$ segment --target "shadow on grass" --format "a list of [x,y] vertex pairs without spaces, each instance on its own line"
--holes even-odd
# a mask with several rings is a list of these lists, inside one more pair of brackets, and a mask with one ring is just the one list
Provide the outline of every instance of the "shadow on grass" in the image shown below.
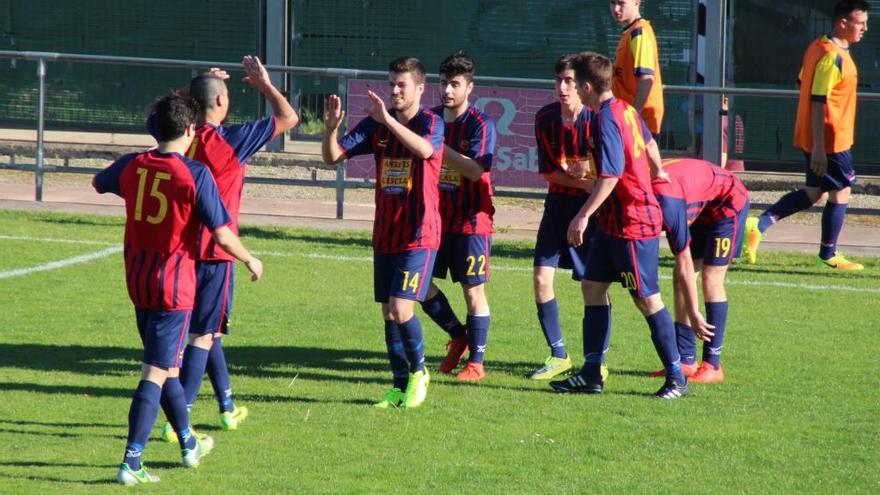
[[29,461],[25,461],[0,461],[0,466],[21,467],[38,467],[61,468],[65,467],[78,468],[88,468],[115,469],[119,467],[119,464],[89,464],[83,463],[61,462]]
[[65,479],[54,476],[42,476],[34,475],[30,473],[18,475],[7,473],[0,473],[0,478],[17,479],[31,481],[41,481],[57,483],[61,483],[79,485],[113,485],[117,484],[114,475],[99,479],[89,480]]
[[35,431],[31,430],[13,429],[0,428],[0,433],[28,435],[42,437],[71,438],[78,438],[82,437],[95,438],[97,437],[126,440],[126,436],[122,435],[100,434],[91,432],[83,433],[59,432]]
[[6,424],[22,426],[43,426],[73,428],[111,427],[113,428],[122,427],[127,427],[127,425],[120,423],[83,423],[51,422],[30,421],[22,420],[14,420],[0,419],[0,424]]

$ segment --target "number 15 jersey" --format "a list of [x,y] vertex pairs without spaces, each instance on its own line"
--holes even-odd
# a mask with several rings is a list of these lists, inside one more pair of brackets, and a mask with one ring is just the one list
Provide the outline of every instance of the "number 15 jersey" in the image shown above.
[[204,165],[175,153],[161,153],[155,149],[147,152],[125,155],[94,177],[93,185],[98,193],[115,193],[125,199],[126,215],[124,250],[127,288],[133,304],[139,308],[157,310],[192,310],[195,290],[195,263],[199,230],[203,223],[210,231],[230,223],[231,219],[220,198],[214,179]]

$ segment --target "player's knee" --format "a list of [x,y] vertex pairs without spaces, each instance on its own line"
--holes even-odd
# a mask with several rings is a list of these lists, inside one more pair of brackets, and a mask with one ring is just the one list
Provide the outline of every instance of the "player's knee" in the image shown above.
[[646,317],[650,316],[665,308],[659,293],[642,298],[634,297],[633,298],[635,305],[642,314]]
[[202,349],[209,350],[213,346],[214,333],[200,334],[196,334],[190,333],[189,345],[191,345]]
[[392,298],[388,305],[391,318],[398,323],[402,323],[407,321],[413,317],[414,313],[414,301],[403,299]]

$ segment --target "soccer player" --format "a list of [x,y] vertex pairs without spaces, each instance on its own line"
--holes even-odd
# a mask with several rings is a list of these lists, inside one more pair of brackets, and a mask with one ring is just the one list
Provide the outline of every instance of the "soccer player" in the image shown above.
[[225,251],[243,262],[253,274],[252,280],[260,279],[263,264],[246,250],[229,226],[231,218],[222,203],[214,180],[206,167],[183,156],[195,135],[196,108],[192,99],[173,94],[159,100],[155,106],[153,128],[159,142],[157,148],[146,152],[126,155],[95,176],[92,186],[100,193],[112,192],[125,199],[126,217],[124,253],[128,291],[135,308],[137,326],[144,346],[141,380],[133,397],[129,413],[129,430],[124,458],[117,474],[117,481],[125,485],[158,482],[158,477],[149,474],[142,464],[141,457],[161,404],[178,435],[184,466],[195,467],[213,447],[213,440],[207,436],[197,437],[190,431],[188,413],[178,376],[181,345],[189,326],[194,301],[196,279],[195,266],[199,233],[203,225],[212,231],[212,239]]
[[617,279],[629,290],[636,306],[647,320],[652,340],[667,374],[666,383],[654,394],[659,398],[672,399],[686,395],[689,390],[687,380],[682,374],[673,321],[661,299],[657,276],[659,239],[662,220],[660,208],[651,188],[652,163],[659,165],[660,159],[657,146],[644,122],[633,107],[614,96],[611,90],[612,78],[612,62],[607,58],[596,53],[587,52],[577,55],[573,63],[579,99],[595,111],[590,133],[595,159],[597,178],[590,196],[569,225],[568,240],[574,246],[582,245],[590,216],[598,211],[599,230],[594,235],[586,266],[586,275],[582,283],[585,300],[583,327],[585,362],[581,370],[565,380],[550,382],[553,389],[563,392],[602,393],[605,384],[600,371],[610,329],[611,315],[607,291],[611,283]]
[[[727,270],[733,260],[740,255],[745,221],[749,208],[748,190],[736,176],[708,162],[695,159],[672,159],[663,161],[663,170],[670,180],[655,180],[652,185],[663,214],[663,228],[675,259],[673,283],[675,302],[675,325],[682,372],[692,382],[706,383],[723,381],[724,375],[720,362],[728,311],[728,302],[724,284]],[[706,319],[700,314],[695,272],[701,273]],[[704,341],[701,364],[697,366],[695,333]],[[666,369],[650,374],[654,376],[666,376]]]
[[635,107],[656,140],[660,132],[664,110],[663,89],[656,38],[651,23],[641,17],[640,10],[641,0],[610,0],[611,15],[623,29],[619,41],[614,60],[614,70],[612,90],[614,95]]
[[[194,78],[182,92],[195,100],[199,110],[196,135],[186,153],[187,157],[205,164],[215,178],[222,200],[232,219],[230,226],[233,232],[238,233],[240,206],[247,160],[269,141],[289,130],[298,123],[298,116],[282,94],[274,87],[264,66],[256,56],[245,56],[242,61],[246,76],[243,80],[256,88],[268,101],[273,111],[273,117],[237,125],[223,125],[229,110],[230,99],[226,81],[229,77],[223,70],[215,69]],[[222,339],[224,334],[228,335],[234,288],[234,258],[216,245],[206,227],[201,232],[197,265],[197,288],[188,345],[185,350],[181,372],[181,378],[188,410],[194,405],[206,369],[212,383],[219,408],[221,428],[233,431],[248,416],[248,408],[234,405]],[[164,439],[172,443],[175,437],[170,424],[166,422],[162,434]]]
[[530,379],[549,380],[572,369],[571,359],[566,350],[559,320],[559,309],[554,290],[554,277],[557,267],[571,269],[574,281],[583,279],[592,230],[585,235],[584,242],[576,247],[569,245],[566,238],[568,225],[587,200],[595,173],[589,148],[588,135],[592,112],[577,96],[573,63],[576,55],[568,54],[560,57],[555,64],[555,102],[545,106],[536,113],[535,124],[539,172],[548,183],[548,191],[545,198],[543,215],[538,230],[533,263],[533,281],[538,320],[551,353],[544,363],[530,374]]
[[439,67],[441,106],[434,108],[433,112],[443,117],[445,125],[444,159],[439,181],[439,204],[442,221],[442,237],[433,272],[435,278],[445,278],[449,271],[452,281],[461,284],[467,308],[466,327],[455,315],[445,295],[432,280],[426,299],[421,304],[426,314],[450,335],[446,355],[439,368],[440,373],[450,374],[459,364],[465,351],[469,349],[468,361],[456,378],[463,381],[478,381],[485,377],[483,362],[490,320],[490,310],[484,288],[489,279],[490,257],[494,211],[490,173],[496,140],[495,122],[468,100],[474,86],[473,79],[475,67],[471,58],[460,52],[447,57]]
[[441,235],[441,224],[438,206],[438,184],[444,149],[444,129],[442,117],[419,106],[425,85],[425,68],[416,58],[398,58],[389,64],[390,113],[380,97],[370,90],[367,95],[371,101],[367,116],[343,137],[338,140],[338,130],[345,115],[339,96],[331,95],[325,102],[324,123],[327,131],[322,142],[322,156],[325,163],[334,164],[357,155],[372,154],[375,160],[376,172],[375,198],[376,206],[373,234],[374,260],[374,297],[381,305],[387,348],[393,376],[393,385],[375,406],[380,408],[399,407],[418,407],[425,401],[430,378],[424,362],[422,325],[414,312],[415,302],[425,300]]
[[858,79],[857,69],[849,51],[850,46],[860,41],[867,30],[869,3],[863,0],[842,0],[835,3],[831,36],[823,35],[809,46],[804,55],[798,80],[800,95],[794,134],[794,145],[804,151],[806,166],[805,188],[785,195],[758,217],[747,219],[745,238],[745,251],[750,263],[755,263],[759,245],[767,230],[781,219],[809,208],[827,195],[821,223],[821,240],[817,261],[818,265],[839,270],[863,270],[863,265],[849,260],[837,251],[837,242],[844,223],[852,186],[856,181],[851,150],[853,139]]

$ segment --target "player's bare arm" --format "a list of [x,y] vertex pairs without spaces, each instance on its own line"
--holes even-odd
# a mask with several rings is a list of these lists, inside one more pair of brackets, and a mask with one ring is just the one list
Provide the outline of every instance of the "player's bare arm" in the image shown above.
[[659,150],[659,148],[655,140],[651,139],[646,145],[646,149],[648,160],[651,170],[651,175],[652,179],[658,179],[666,181],[669,181],[669,177],[667,173],[663,171],[662,159]]
[[594,186],[594,181],[578,177],[573,177],[568,173],[557,170],[547,174],[541,174],[544,179],[549,183],[567,187],[581,189],[591,193]]
[[295,111],[284,96],[272,83],[267,70],[258,57],[248,55],[242,58],[242,62],[246,75],[242,80],[255,87],[268,101],[272,109],[276,122],[273,138],[286,132],[298,124],[299,118]]
[[227,226],[223,226],[216,229],[212,232],[213,238],[218,245],[226,252],[245,264],[245,265],[252,274],[251,280],[256,281],[261,278],[263,270],[262,262],[251,254],[244,246],[237,235]]
[[811,105],[811,128],[813,144],[811,154],[811,160],[810,169],[819,177],[823,177],[827,170],[827,159],[825,147],[825,140],[824,133],[826,104],[822,102],[817,102],[813,101]]
[[336,164],[344,159],[345,155],[338,145],[338,130],[345,117],[345,112],[342,108],[341,99],[336,95],[331,95],[325,99],[323,120],[325,127],[325,133],[322,142],[322,158],[325,164],[331,165]]
[[638,111],[636,112],[641,113],[647,100],[654,82],[654,76],[650,74],[646,74],[638,77],[636,89],[636,93],[633,106]]
[[577,247],[583,244],[583,235],[588,225],[589,218],[600,207],[613,191],[619,181],[617,177],[601,177],[596,180],[591,194],[580,210],[575,216],[570,223],[567,235],[568,242],[573,246]]
[[368,115],[379,123],[388,127],[391,132],[400,140],[403,145],[419,158],[424,159],[430,158],[434,153],[434,149],[430,142],[420,136],[411,130],[406,126],[390,115],[383,100],[376,94],[368,90],[367,95],[370,100],[370,104],[367,110]]
[[479,181],[482,176],[486,171],[476,160],[460,153],[447,145],[444,145],[444,162],[469,180],[474,182]]
[[675,255],[675,259],[674,276],[676,280],[675,286],[682,294],[684,300],[684,304],[693,330],[698,338],[705,341],[710,341],[712,336],[714,336],[714,326],[707,323],[705,319],[698,309],[699,300],[696,282],[697,279],[692,257],[690,247],[686,247],[683,251]]

